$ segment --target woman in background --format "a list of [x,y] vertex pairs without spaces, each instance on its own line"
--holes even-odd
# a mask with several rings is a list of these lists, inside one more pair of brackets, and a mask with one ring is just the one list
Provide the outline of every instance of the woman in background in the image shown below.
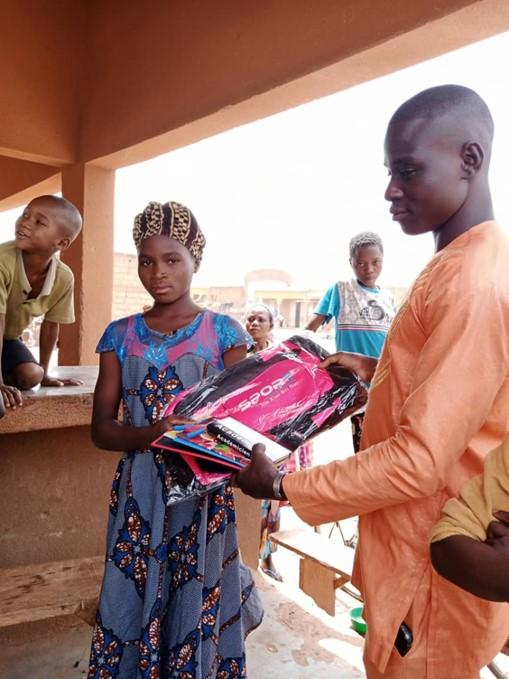
[[[263,500],[261,504],[261,516],[259,562],[261,571],[270,577],[278,581],[283,581],[282,576],[276,568],[273,562],[272,555],[277,546],[269,540],[270,534],[279,531],[280,525],[281,507],[287,503],[276,500]],[[274,319],[273,314],[269,307],[261,303],[257,303],[249,308],[246,318],[246,329],[251,336],[254,342],[250,349],[249,353],[255,353],[271,346],[273,342],[272,333],[274,325]],[[308,442],[300,446],[298,450],[290,456],[284,466],[285,471],[293,471],[313,466],[313,450],[312,443]]]

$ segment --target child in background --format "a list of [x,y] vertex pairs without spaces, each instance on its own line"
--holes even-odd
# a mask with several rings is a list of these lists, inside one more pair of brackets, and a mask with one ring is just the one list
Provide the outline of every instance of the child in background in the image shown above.
[[[321,325],[335,318],[336,332],[335,337],[336,351],[353,353],[378,359],[391,323],[396,313],[396,307],[392,295],[378,286],[377,281],[382,271],[383,263],[383,244],[378,234],[371,232],[362,232],[352,238],[349,245],[350,261],[355,277],[349,281],[340,281],[330,286],[316,307],[313,318],[308,322],[306,329],[316,332]],[[351,417],[354,452],[359,450],[364,412],[358,412]]]
[[[20,390],[30,389],[40,384],[44,386],[61,386],[81,384],[79,380],[54,378],[48,374],[50,359],[58,339],[59,325],[74,322],[73,286],[74,282],[72,271],[55,256],[68,248],[80,232],[82,225],[81,215],[75,206],[64,198],[51,195],[43,195],[31,200],[15,223],[15,240],[0,244],[0,417],[4,407],[13,409],[23,404]],[[19,337],[36,316],[44,316],[40,331],[39,363]]]
[[[260,569],[268,576],[280,582],[284,579],[275,566],[272,557],[277,548],[269,539],[270,534],[280,530],[281,511],[282,502],[277,500],[262,500],[261,505],[260,547],[259,554]],[[270,338],[274,325],[274,319],[272,311],[265,304],[257,303],[249,309],[246,318],[246,329],[253,339],[254,344],[251,349],[251,354],[270,347],[272,343]],[[298,450],[293,453],[282,467],[286,471],[294,471],[298,469],[303,469],[313,466],[313,443],[310,441],[300,446]]]
[[[192,301],[190,288],[193,274],[200,264],[205,239],[191,211],[178,203],[150,203],[135,220],[133,234],[138,253],[138,271],[141,282],[155,301],[150,310],[110,323],[98,344],[100,370],[94,398],[92,437],[99,448],[125,451],[112,484],[105,573],[93,637],[88,677],[98,679],[114,669],[117,677],[164,677],[191,676],[201,679],[223,675],[234,678],[245,676],[244,636],[261,622],[262,609],[249,571],[240,562],[235,521],[234,497],[231,485],[225,485],[207,495],[166,506],[167,485],[171,484],[171,472],[162,453],[150,448],[150,443],[168,428],[163,416],[167,404],[182,390],[244,358],[251,340],[239,324],[228,316],[202,309]],[[116,421],[120,403],[122,407],[122,423]]]

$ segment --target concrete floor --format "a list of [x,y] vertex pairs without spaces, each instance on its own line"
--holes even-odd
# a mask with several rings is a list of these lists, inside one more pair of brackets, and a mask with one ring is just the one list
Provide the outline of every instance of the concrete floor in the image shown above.
[[[354,679],[365,676],[362,670],[362,638],[349,628],[348,607],[356,603],[344,594],[347,603],[339,598],[336,617],[332,618],[316,607],[310,599],[296,588],[293,578],[294,564],[289,563],[292,573],[285,584],[274,583],[259,573],[254,574],[264,601],[265,617],[263,624],[248,637],[247,646],[248,676],[252,679],[275,679],[283,676],[287,679],[331,679]],[[26,627],[22,644],[14,628],[3,630],[0,636],[0,677],[7,679],[78,679],[86,676],[90,642],[91,628],[77,619],[68,618],[53,623],[49,629],[42,624]]]
[[[297,572],[297,565],[290,564],[292,575],[284,569],[286,583],[275,583],[257,572],[257,583],[263,598],[265,609],[265,622],[248,638],[247,649],[248,677],[255,679],[312,679],[353,679],[364,677],[362,658],[363,638],[350,628],[349,610],[358,603],[346,594],[338,593],[335,618],[331,617],[316,606],[313,601],[299,590],[293,577]],[[281,569],[280,559],[278,565]]]
[[[329,616],[315,605],[296,585],[297,557],[278,555],[277,565],[285,574],[285,583],[276,583],[260,573],[254,574],[264,602],[265,618],[261,626],[250,635],[247,642],[248,679],[363,679],[362,651],[363,639],[350,628],[349,609],[358,604],[344,592],[338,592],[335,618]],[[0,631],[0,678],[5,679],[81,679],[86,678],[91,628],[77,619],[66,618],[55,622],[48,628],[41,624],[26,627],[22,646],[13,628]],[[496,660],[500,668],[509,675],[509,657],[499,655]],[[493,675],[485,668],[481,674],[482,679],[493,679]]]
[[[284,577],[284,583],[277,583],[259,572],[255,573],[256,582],[264,601],[265,618],[261,626],[250,635],[247,641],[248,677],[252,679],[354,679],[365,677],[362,662],[363,638],[350,628],[349,610],[359,604],[352,598],[338,589],[335,616],[330,616],[320,609],[298,587],[298,556],[280,548],[274,556],[274,562]],[[76,618],[53,620],[51,624],[39,623],[24,627],[22,631],[12,628],[0,630],[0,679],[82,679],[86,676],[90,644],[91,628]],[[340,457],[350,453],[351,443],[349,427],[345,422],[318,439],[316,447],[316,463],[322,463],[335,456]],[[302,524],[290,508],[285,508],[282,513],[282,529]],[[495,660],[509,678],[509,657],[500,655]],[[355,519],[341,524],[346,537],[350,537],[355,529]],[[481,672],[482,679],[493,679],[493,675],[486,669]],[[336,529],[332,535],[332,540],[341,540],[339,533]]]

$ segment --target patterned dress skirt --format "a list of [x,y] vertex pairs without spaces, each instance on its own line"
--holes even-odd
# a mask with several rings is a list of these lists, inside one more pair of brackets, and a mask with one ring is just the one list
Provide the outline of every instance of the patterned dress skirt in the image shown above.
[[[227,679],[247,676],[244,643],[246,635],[261,622],[263,610],[249,570],[242,565],[239,554],[232,487],[226,485],[200,498],[195,497],[168,505],[168,491],[172,481],[171,455],[148,448],[125,453],[118,465],[111,492],[105,571],[92,643],[88,679]],[[222,363],[211,354],[210,346],[218,346],[219,355],[236,339],[242,344],[244,337],[230,319],[206,311],[200,320],[170,339],[148,329],[139,315],[111,323],[99,344],[98,351],[115,351],[122,366],[124,422],[141,426],[156,421],[172,395],[194,382],[207,365],[219,371]],[[217,337],[209,339],[216,329]]]

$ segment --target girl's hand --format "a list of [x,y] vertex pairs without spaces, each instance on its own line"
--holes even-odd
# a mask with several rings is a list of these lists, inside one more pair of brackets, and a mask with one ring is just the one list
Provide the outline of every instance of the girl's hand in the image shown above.
[[196,423],[196,421],[189,418],[177,415],[171,415],[164,418],[153,425],[157,432],[157,436],[159,436],[171,429],[173,425],[182,424],[189,424]]

